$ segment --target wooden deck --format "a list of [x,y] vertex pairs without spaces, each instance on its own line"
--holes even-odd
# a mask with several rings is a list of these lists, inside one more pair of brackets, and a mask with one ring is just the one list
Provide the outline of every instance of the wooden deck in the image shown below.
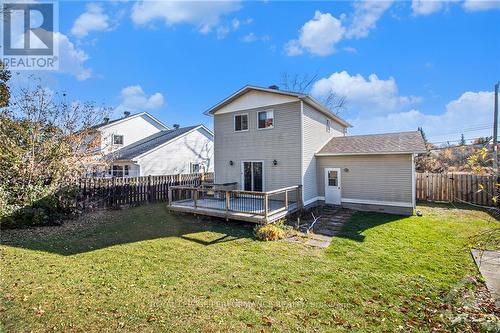
[[297,211],[301,208],[301,186],[296,186],[268,192],[231,191],[188,187],[171,187],[170,199],[168,208],[173,211],[183,212],[229,219],[239,220],[256,223],[271,223]]

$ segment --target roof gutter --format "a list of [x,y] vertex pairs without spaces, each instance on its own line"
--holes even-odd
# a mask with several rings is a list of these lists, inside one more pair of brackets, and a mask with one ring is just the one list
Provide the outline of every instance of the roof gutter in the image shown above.
[[396,155],[417,154],[424,153],[427,151],[405,151],[399,152],[395,151],[397,152],[355,152],[335,153],[316,153],[315,156],[344,156],[363,155]]

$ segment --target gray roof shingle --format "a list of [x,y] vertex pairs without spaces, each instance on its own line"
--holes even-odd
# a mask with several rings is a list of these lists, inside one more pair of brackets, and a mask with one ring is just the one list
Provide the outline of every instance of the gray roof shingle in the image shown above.
[[420,131],[414,131],[410,132],[388,133],[382,134],[362,135],[334,137],[316,154],[321,155],[339,155],[362,154],[386,154],[409,153],[422,153],[426,151],[425,145],[422,137]]
[[199,126],[200,125],[195,125],[197,126],[192,126],[169,130],[161,131],[138,141],[132,144],[122,148],[112,153],[108,154],[109,157],[114,160],[129,160],[157,147],[158,146],[168,142],[182,135]]

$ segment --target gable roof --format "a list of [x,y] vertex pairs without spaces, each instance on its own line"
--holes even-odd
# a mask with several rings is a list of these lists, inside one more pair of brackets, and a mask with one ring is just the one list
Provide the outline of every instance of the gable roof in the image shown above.
[[147,112],[141,112],[139,113],[131,114],[128,116],[126,116],[112,120],[110,120],[107,122],[103,122],[99,124],[92,126],[93,129],[96,129],[105,128],[111,125],[117,124],[124,121],[138,117],[143,116],[143,115],[148,117],[155,122],[168,131],[169,127],[159,120]]
[[349,155],[380,154],[399,154],[422,153],[426,152],[424,141],[419,131],[413,131],[411,132],[388,133],[382,134],[362,135],[335,137],[330,140],[315,156]]
[[197,126],[192,126],[175,129],[161,131],[122,148],[107,155],[110,158],[114,160],[130,160],[154,149],[175,139],[187,134],[196,129],[202,128],[212,135],[212,132],[202,125],[195,125]]
[[225,99],[204,112],[205,115],[213,115],[219,110],[230,103],[248,92],[252,90],[295,97],[299,100],[301,100],[313,107],[325,115],[338,122],[346,127],[351,127],[353,126],[340,117],[332,113],[329,109],[324,106],[318,101],[311,96],[303,93],[281,90],[269,88],[259,87],[257,86],[247,85],[242,88],[231,95]]

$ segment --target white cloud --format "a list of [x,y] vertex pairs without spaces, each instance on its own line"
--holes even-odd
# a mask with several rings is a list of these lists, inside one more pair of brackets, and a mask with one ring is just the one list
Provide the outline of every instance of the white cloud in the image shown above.
[[462,132],[467,140],[468,139],[491,135],[491,120],[493,100],[494,99],[493,92],[465,92],[457,99],[453,100],[446,105],[442,113],[436,114],[427,114],[415,109],[409,111],[393,113],[369,117],[365,116],[360,116],[353,119],[349,119],[354,126],[351,132],[356,134],[367,133],[377,133],[415,130],[419,127],[423,128],[426,135],[430,142],[442,142],[459,140]]
[[91,70],[85,67],[85,62],[90,58],[85,51],[77,48],[69,39],[66,35],[65,35],[58,32],[54,34],[54,41],[57,45],[59,50],[59,72],[74,75],[78,80],[82,81],[88,79],[91,75]]
[[144,25],[156,20],[163,20],[167,26],[171,26],[182,23],[194,24],[201,33],[208,33],[218,24],[221,16],[240,9],[240,1],[141,1],[134,4],[132,11],[131,17],[134,23],[138,25]]
[[414,15],[428,15],[441,10],[445,5],[445,1],[441,0],[412,0],[412,5],[411,3],[412,10]]
[[412,0],[412,10],[414,15],[428,15],[439,11],[448,9],[450,5],[455,4],[461,4],[464,10],[469,11],[483,11],[495,9],[500,9],[500,1],[498,0],[433,0]]
[[344,37],[345,29],[342,25],[341,21],[333,16],[329,13],[321,13],[320,11],[316,11],[313,19],[305,23],[299,31],[299,38],[289,41],[285,46],[286,53],[291,56],[302,54],[304,50],[314,55],[323,56],[329,55],[335,52],[335,44],[339,42]]
[[314,55],[325,56],[332,54],[336,51],[335,46],[344,39],[361,38],[368,36],[369,32],[376,27],[376,24],[385,11],[389,9],[393,2],[392,0],[385,1],[359,1],[354,3],[354,11],[349,19],[350,24],[346,25],[347,17],[344,13],[338,19],[329,13],[323,13],[316,11],[313,19],[305,23],[300,30],[298,39],[293,39],[285,44],[285,51],[289,56],[293,56],[302,54],[306,51]]
[[389,9],[392,4],[392,1],[359,1],[354,3],[354,12],[351,24],[347,30],[346,35],[347,38],[357,38],[366,37],[369,33],[369,31],[375,28],[377,22],[384,13],[385,11]]
[[254,19],[249,18],[242,21],[236,18],[234,18],[228,23],[219,25],[216,30],[217,38],[218,39],[223,39],[231,32],[237,31],[242,25],[246,25],[251,23]]
[[246,35],[242,37],[242,41],[247,43],[251,43],[257,41],[261,41],[265,42],[270,40],[270,38],[268,35],[258,36],[255,33],[251,32]]
[[359,74],[351,76],[347,71],[333,73],[327,78],[323,78],[314,83],[311,93],[316,97],[323,98],[333,93],[339,96],[345,96],[348,110],[363,114],[380,114],[400,110],[402,107],[419,102],[421,98],[410,96],[399,96],[398,89],[395,79],[391,77],[387,80],[379,79],[376,74],[372,74],[366,79]]
[[101,5],[93,3],[87,4],[87,10],[78,17],[75,21],[71,30],[71,33],[77,37],[80,38],[87,36],[89,32],[96,31],[104,31],[109,29],[109,17],[104,13]]
[[495,9],[500,9],[500,1],[496,0],[465,0],[463,4],[464,9],[468,11],[481,11]]
[[121,100],[121,104],[115,110],[131,111],[144,110],[150,110],[157,109],[164,106],[165,104],[164,98],[162,94],[158,92],[148,96],[146,94],[140,85],[136,85],[123,88],[120,95]]

